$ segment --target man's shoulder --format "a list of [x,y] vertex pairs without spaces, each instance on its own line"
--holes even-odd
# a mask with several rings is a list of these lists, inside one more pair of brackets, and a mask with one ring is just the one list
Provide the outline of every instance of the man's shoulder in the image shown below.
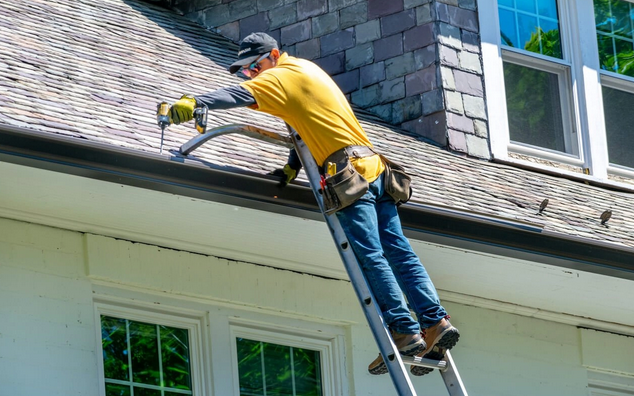
[[311,69],[316,68],[321,70],[321,68],[315,63],[310,60],[302,58],[294,57],[289,55],[285,61],[283,65],[285,65],[289,67],[289,68],[294,67],[298,67]]

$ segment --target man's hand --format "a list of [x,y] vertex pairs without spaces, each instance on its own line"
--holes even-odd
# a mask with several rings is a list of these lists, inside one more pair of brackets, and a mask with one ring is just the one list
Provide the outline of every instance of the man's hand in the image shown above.
[[193,113],[196,106],[196,99],[191,95],[184,95],[170,107],[170,118],[172,123],[177,124],[183,123],[191,120],[194,118]]
[[271,175],[276,176],[281,178],[280,186],[284,187],[285,186],[296,178],[299,171],[294,169],[287,163],[282,169],[277,169],[269,173]]

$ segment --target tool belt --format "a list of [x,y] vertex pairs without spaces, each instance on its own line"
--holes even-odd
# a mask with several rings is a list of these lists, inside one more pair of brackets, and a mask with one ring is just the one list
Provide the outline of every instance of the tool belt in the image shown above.
[[350,158],[364,158],[378,154],[385,165],[385,190],[395,201],[397,205],[406,202],[411,196],[410,178],[405,172],[403,167],[389,160],[369,147],[352,145],[343,148],[330,155],[324,162],[320,170],[322,176],[321,183],[325,209],[326,213],[336,212],[352,204],[367,192],[369,185],[368,181],[359,173],[351,162]]

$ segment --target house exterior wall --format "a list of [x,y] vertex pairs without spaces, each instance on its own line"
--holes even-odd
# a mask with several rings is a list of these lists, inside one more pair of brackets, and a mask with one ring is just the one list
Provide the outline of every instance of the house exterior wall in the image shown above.
[[[70,231],[2,218],[0,224],[0,395],[99,395],[103,388],[98,313],[108,309],[124,313],[131,309],[152,316],[182,316],[200,324],[194,367],[199,394],[237,394],[235,386],[236,368],[231,349],[233,329],[236,325],[269,330],[278,333],[331,340],[330,394],[386,395],[394,392],[388,376],[369,376],[366,365],[376,356],[377,350],[349,283],[252,264],[101,236]],[[589,372],[612,379],[623,388],[634,382],[634,338],[602,332],[467,305],[448,303],[448,308],[463,337],[453,354],[470,395],[587,395]],[[440,376],[434,374],[413,380],[419,394],[446,394]]]
[[313,60],[331,75],[353,104],[368,110],[388,122],[425,137],[454,151],[481,158],[490,159],[486,106],[485,106],[477,7],[475,0],[405,0],[387,1],[377,0],[283,1],[208,0],[193,2],[176,0],[171,2],[174,7],[188,17],[236,41],[255,31],[264,31],[276,38],[284,50],[296,56]]

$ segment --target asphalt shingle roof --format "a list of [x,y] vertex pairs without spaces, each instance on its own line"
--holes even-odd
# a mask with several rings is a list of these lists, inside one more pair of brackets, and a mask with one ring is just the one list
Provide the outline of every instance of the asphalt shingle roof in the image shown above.
[[[238,83],[240,78],[227,74],[226,69],[235,56],[237,46],[232,42],[169,11],[138,0],[13,0],[0,6],[0,124],[10,125],[158,154],[160,133],[155,116],[156,104],[162,100],[174,101],[183,93],[204,93],[217,88]],[[363,112],[358,112],[360,121],[376,147],[392,159],[405,165],[414,177],[414,200],[535,223],[553,232],[634,247],[634,203],[632,195],[513,167],[455,155],[390,126]],[[284,164],[286,153],[283,148],[239,136],[218,137],[192,154],[213,166],[265,173]],[[210,112],[209,127],[246,122],[263,128],[285,131],[283,122],[273,117],[246,109]],[[168,127],[163,155],[178,155],[173,151],[196,134],[192,124]],[[608,227],[601,225],[599,217],[606,208],[614,211]],[[537,214],[539,205],[547,197],[550,202],[543,214]]]

